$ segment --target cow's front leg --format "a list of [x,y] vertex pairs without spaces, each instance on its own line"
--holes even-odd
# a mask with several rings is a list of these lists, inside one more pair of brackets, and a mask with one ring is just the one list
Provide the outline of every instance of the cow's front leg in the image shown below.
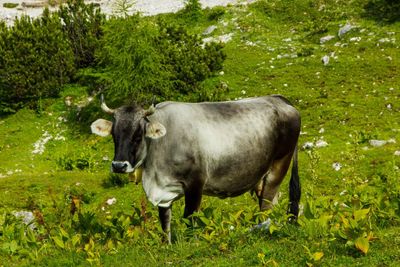
[[171,244],[171,231],[170,227],[171,223],[172,209],[171,207],[163,208],[165,207],[158,207],[159,215],[159,217],[162,229],[164,232],[167,238],[168,244]]

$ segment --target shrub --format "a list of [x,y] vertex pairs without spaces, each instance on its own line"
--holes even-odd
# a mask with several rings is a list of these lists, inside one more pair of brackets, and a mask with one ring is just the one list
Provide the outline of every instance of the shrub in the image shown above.
[[400,21],[400,2],[396,0],[371,0],[366,3],[364,7],[365,11],[365,16],[370,17],[381,22],[394,23],[392,22]]
[[0,107],[0,112],[4,113],[13,112],[27,102],[40,100],[41,98],[57,96],[63,84],[67,83],[74,72],[73,56],[71,48],[62,30],[59,18],[56,14],[50,14],[46,8],[42,17],[37,19],[30,19],[26,15],[16,20],[13,26],[8,28],[4,24],[0,24],[0,96],[1,100]]
[[99,42],[100,37],[102,36],[102,32],[101,28],[105,20],[105,15],[101,13],[100,8],[96,7],[93,3],[89,4],[85,4],[83,0],[68,0],[66,5],[62,5],[58,12],[63,24],[63,28],[71,42],[75,57],[76,68],[81,68],[89,66],[94,63],[94,54]]
[[184,8],[179,12],[180,14],[190,21],[196,22],[197,21],[200,19],[203,13],[201,4],[199,0],[186,0]]
[[206,9],[207,13],[207,19],[210,21],[216,21],[222,17],[226,12],[224,7],[218,6],[211,9],[208,8]]
[[151,20],[142,18],[136,15],[125,19],[116,18],[110,19],[104,29],[104,37],[102,41],[102,47],[97,55],[102,71],[101,77],[102,85],[106,84],[108,98],[121,99],[132,97],[140,101],[157,96],[161,99],[192,98],[201,91],[203,81],[213,76],[218,70],[222,69],[222,64],[225,58],[225,54],[222,50],[222,45],[214,43],[204,45],[199,36],[190,34],[182,27],[161,20],[155,23]]

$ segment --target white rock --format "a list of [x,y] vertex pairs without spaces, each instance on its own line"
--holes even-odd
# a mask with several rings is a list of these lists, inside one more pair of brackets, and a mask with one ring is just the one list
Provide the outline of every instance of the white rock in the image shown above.
[[216,42],[226,43],[229,42],[232,38],[233,37],[233,33],[228,33],[230,34],[225,34],[220,36],[214,37],[208,37],[203,39],[204,44],[205,43]]
[[314,143],[310,142],[305,142],[307,143],[304,143],[302,147],[304,148],[302,149],[310,149],[314,147]]
[[335,171],[339,171],[342,167],[342,165],[340,163],[336,162],[332,164],[332,167]]
[[329,144],[325,141],[323,140],[318,140],[315,144],[315,147],[320,148],[325,147]]
[[355,27],[350,24],[346,24],[346,25],[340,28],[338,32],[338,36],[341,37],[345,34],[347,33]]
[[369,144],[374,147],[379,147],[383,146],[387,144],[387,141],[383,140],[371,140],[370,139]]
[[254,230],[261,230],[268,231],[270,227],[272,220],[268,218],[267,220],[255,226],[250,229],[251,231]]
[[321,60],[325,66],[329,64],[329,59],[331,58],[327,55],[326,55],[322,57]]
[[211,26],[210,26],[201,34],[206,35],[208,35],[212,33],[213,31],[217,29],[217,26],[213,25]]
[[328,36],[321,37],[320,39],[320,43],[322,44],[331,40],[335,38],[336,37],[332,35],[328,35]]
[[19,211],[17,212],[13,212],[13,214],[16,218],[20,218],[24,224],[29,225],[29,228],[34,229],[36,228],[36,226],[33,222],[35,218],[32,212],[28,211]]

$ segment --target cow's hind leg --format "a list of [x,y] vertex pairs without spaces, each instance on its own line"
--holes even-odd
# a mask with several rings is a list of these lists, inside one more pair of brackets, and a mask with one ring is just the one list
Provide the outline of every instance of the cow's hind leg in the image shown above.
[[201,182],[192,182],[189,187],[185,189],[185,201],[184,218],[186,218],[193,214],[193,213],[199,209],[202,197],[202,195],[203,183]]
[[274,160],[269,171],[267,175],[263,180],[263,185],[262,190],[259,195],[258,193],[260,209],[263,210],[271,209],[273,205],[273,201],[279,189],[279,187],[285,176],[289,168],[293,153],[290,153],[279,159]]

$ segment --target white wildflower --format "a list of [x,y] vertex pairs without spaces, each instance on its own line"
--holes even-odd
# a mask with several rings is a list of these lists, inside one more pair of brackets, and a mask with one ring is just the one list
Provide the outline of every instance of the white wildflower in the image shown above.
[[256,43],[250,41],[246,41],[245,45],[246,44],[248,46],[253,46],[253,47],[257,45]]
[[360,42],[362,38],[360,37],[353,37],[348,40],[351,42]]
[[61,116],[60,115],[57,119],[59,120],[57,121],[63,122],[67,122],[67,119],[65,117]]
[[113,198],[111,198],[106,201],[106,202],[108,205],[112,205],[116,203],[116,201],[117,201],[115,197]]
[[51,134],[50,134],[46,131],[45,131],[40,139],[34,143],[34,150],[31,152],[34,154],[43,154],[44,152],[46,143],[52,139],[53,138]]
[[342,167],[342,165],[340,163],[336,162],[332,164],[332,167],[335,171],[339,171]]

